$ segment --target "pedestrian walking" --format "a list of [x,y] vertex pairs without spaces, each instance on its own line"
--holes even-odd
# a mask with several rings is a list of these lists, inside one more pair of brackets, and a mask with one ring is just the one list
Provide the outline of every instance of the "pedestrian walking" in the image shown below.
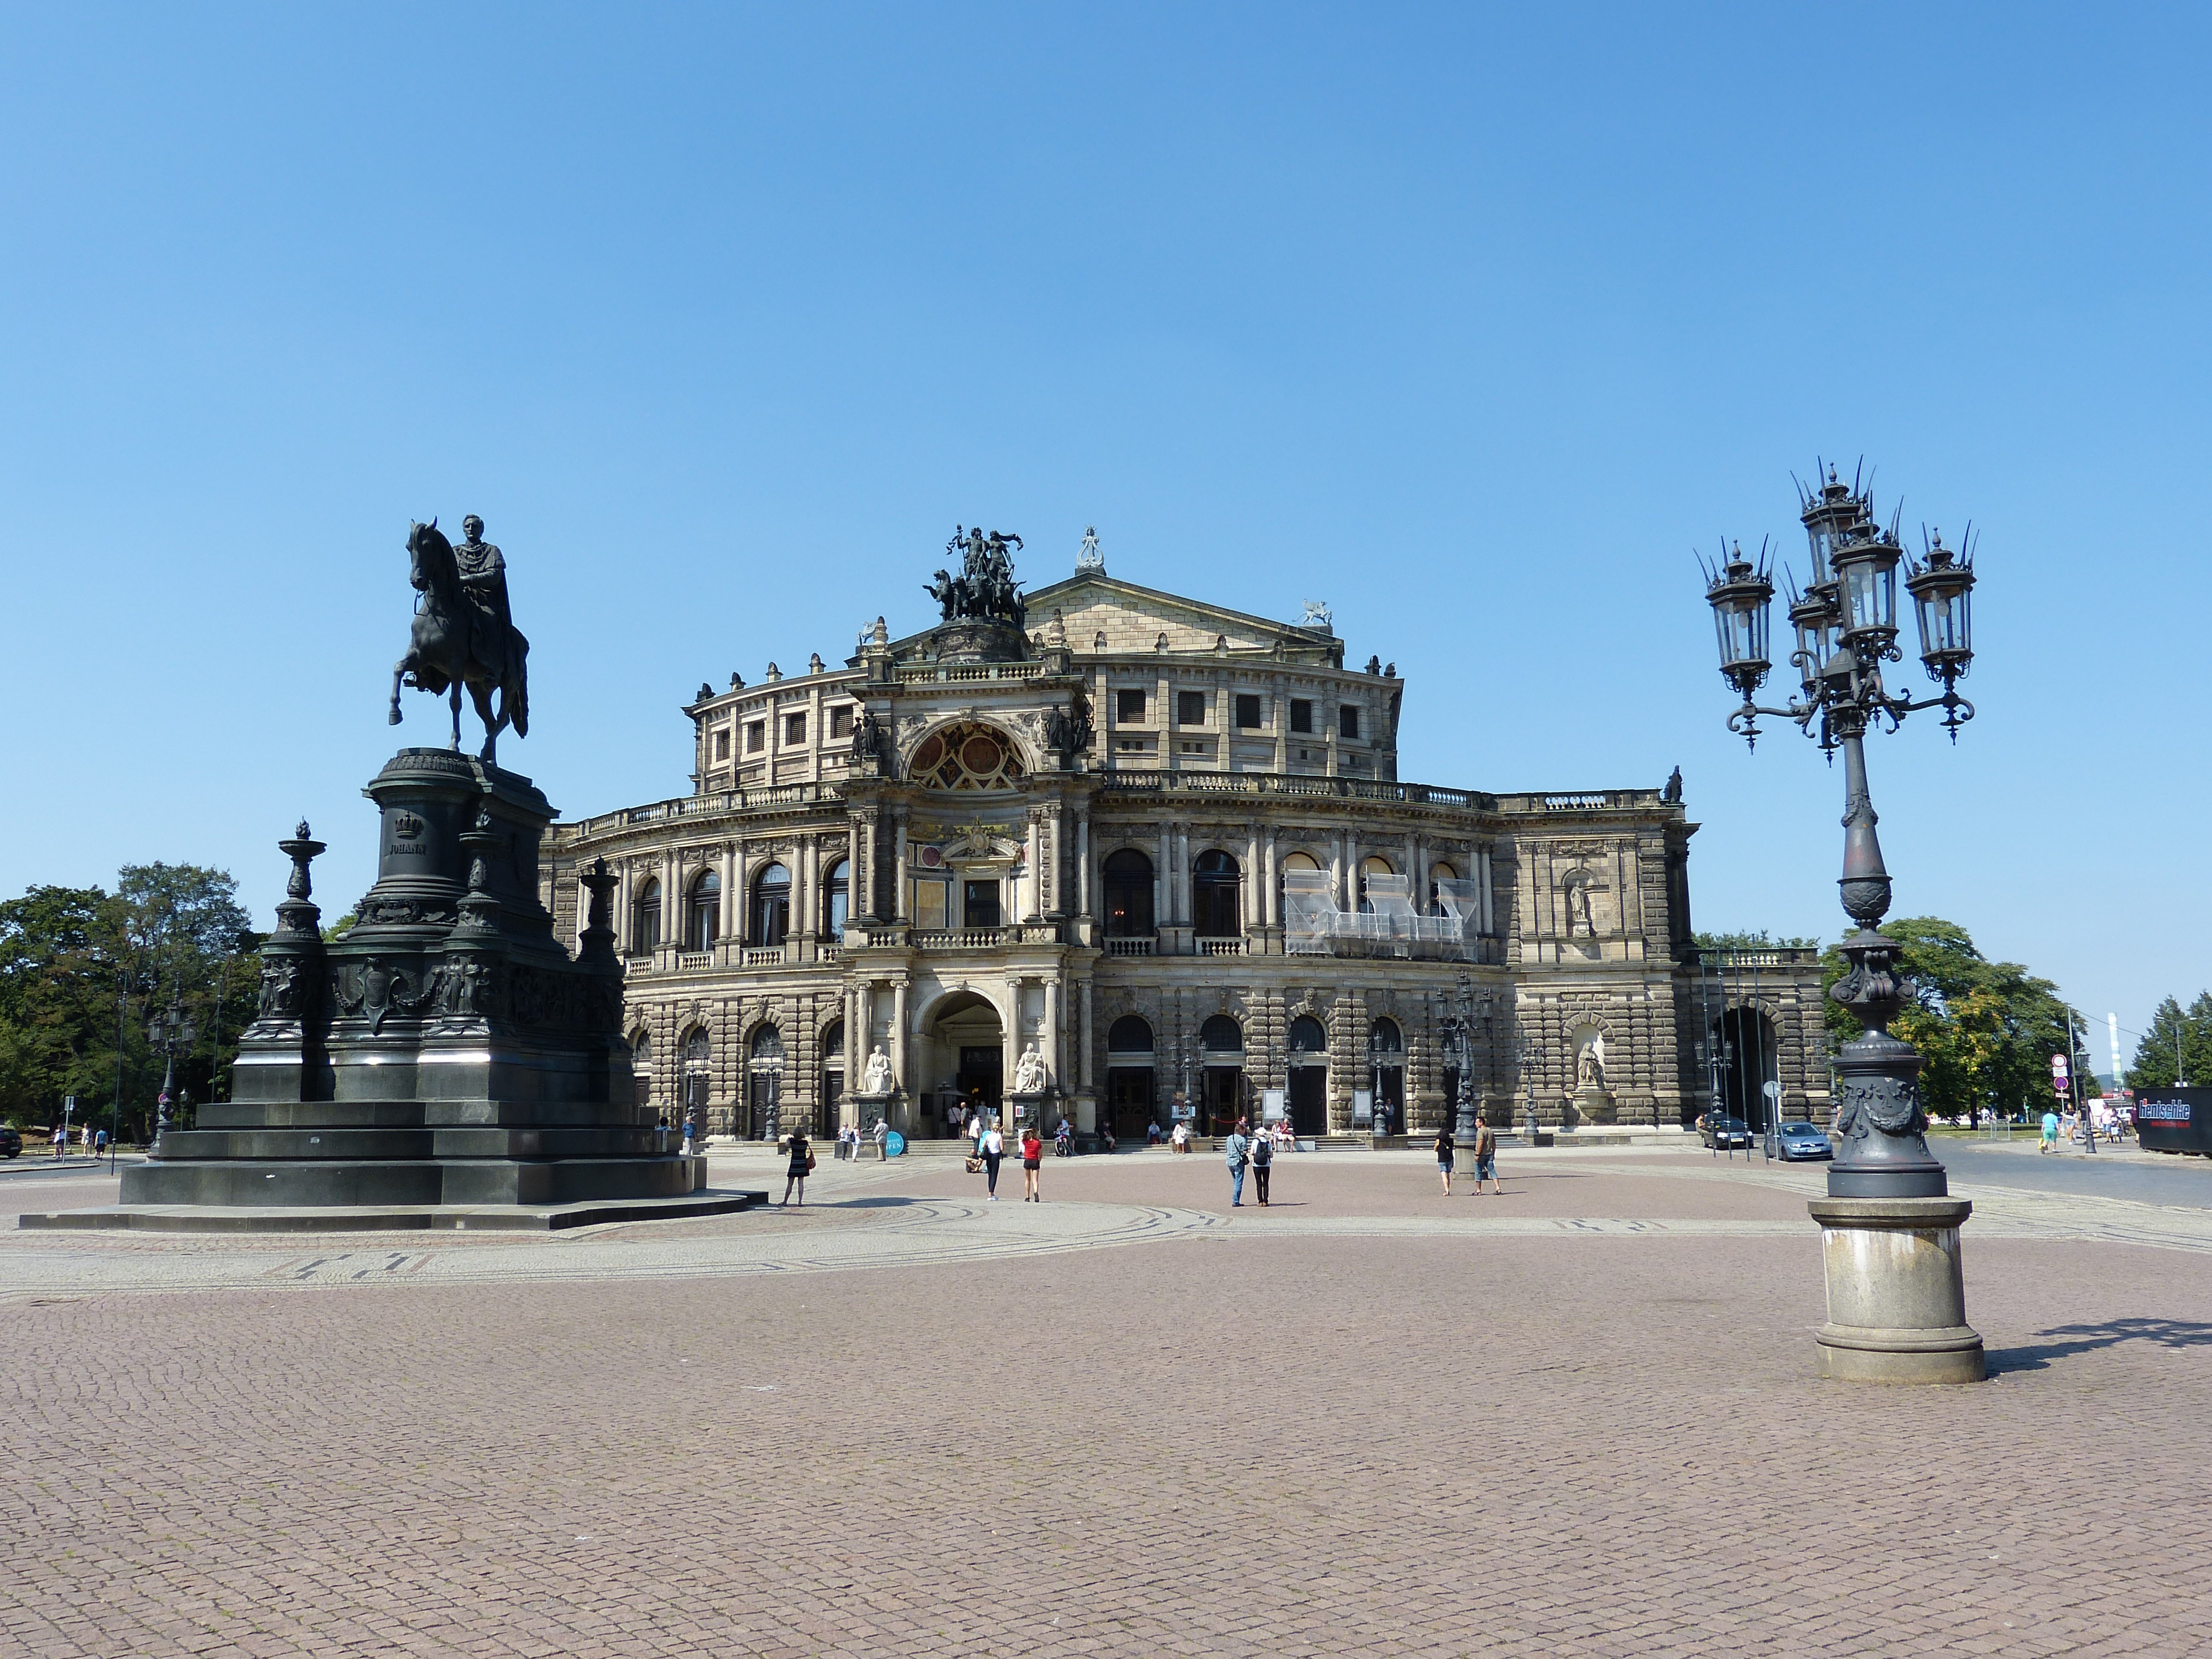
[[2047,1109],[2041,1119],[2041,1129],[2039,1153],[2047,1153],[2056,1151],[2060,1125],[2059,1117],[2055,1110]]
[[995,1189],[1004,1152],[1004,1139],[1000,1130],[994,1124],[983,1128],[978,1139],[978,1152],[983,1161],[986,1171],[988,1201],[996,1201]]
[[879,1161],[886,1161],[888,1155],[887,1144],[890,1132],[887,1121],[878,1116],[873,1126],[872,1135]]
[[54,1157],[58,1159],[65,1156],[67,1148],[68,1131],[64,1124],[56,1124],[49,1134]]
[[1451,1127],[1447,1123],[1439,1128],[1434,1145],[1434,1148],[1441,1179],[1443,1196],[1451,1196],[1451,1185],[1455,1164],[1455,1142]]
[[687,1158],[694,1156],[697,1126],[696,1111],[695,1108],[687,1113],[684,1121],[681,1155]]
[[807,1137],[803,1131],[796,1130],[779,1139],[777,1145],[788,1148],[787,1185],[782,1202],[786,1206],[790,1205],[795,1186],[799,1207],[804,1207],[804,1188],[805,1178],[814,1171],[816,1159]]
[[1024,1201],[1041,1201],[1040,1181],[1042,1144],[1037,1129],[1032,1126],[1025,1127],[1021,1143],[1024,1183]]
[[1247,1121],[1240,1117],[1224,1144],[1224,1152],[1232,1188],[1232,1207],[1241,1207],[1242,1197],[1250,1152],[1250,1141],[1247,1133]]
[[1249,1159],[1255,1187],[1256,1201],[1259,1206],[1267,1207],[1270,1202],[1270,1180],[1273,1147],[1268,1134],[1264,1129],[1252,1137]]
[[104,1127],[98,1130],[94,1138],[94,1154],[95,1158],[105,1156],[108,1139],[108,1133]]
[[1486,1179],[1492,1183],[1498,1196],[1503,1194],[1502,1180],[1497,1176],[1495,1164],[1497,1141],[1494,1129],[1486,1122],[1479,1126],[1474,1146],[1476,1186],[1476,1195],[1480,1196]]

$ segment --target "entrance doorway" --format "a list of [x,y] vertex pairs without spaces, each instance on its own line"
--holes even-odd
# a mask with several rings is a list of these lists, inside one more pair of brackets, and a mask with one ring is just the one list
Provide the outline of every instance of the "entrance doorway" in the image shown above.
[[1301,1015],[1291,1022],[1288,1034],[1289,1066],[1289,1106],[1294,1133],[1301,1136],[1317,1136],[1328,1133],[1326,1032],[1318,1020],[1309,1015]]
[[1132,1066],[1112,1065],[1107,1073],[1109,1115],[1116,1140],[1141,1141],[1155,1118],[1155,1075],[1151,1066]]
[[1001,1045],[964,1044],[960,1048],[957,1085],[962,1098],[988,1114],[998,1112],[1002,1100],[1003,1059]]
[[940,1115],[946,1095],[984,1110],[996,1110],[1001,1106],[1005,1087],[1004,1027],[998,1010],[988,999],[972,990],[954,991],[936,1006],[924,1027],[928,1041],[921,1065],[921,1077],[937,1097],[932,1103]]
[[1753,1133],[1761,1133],[1767,1128],[1770,1109],[1779,1106],[1778,1033],[1772,1022],[1756,1009],[1734,1007],[1723,1014],[1714,1028],[1723,1063],[1720,1076],[1721,1109],[1727,1115],[1741,1118]]

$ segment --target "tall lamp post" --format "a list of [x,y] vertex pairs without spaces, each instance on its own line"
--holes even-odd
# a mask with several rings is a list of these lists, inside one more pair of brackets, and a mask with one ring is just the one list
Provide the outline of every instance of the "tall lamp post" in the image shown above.
[[[1920,710],[1942,708],[1953,740],[1974,708],[1954,688],[1971,664],[1972,532],[1955,552],[1933,536],[1921,562],[1909,561],[1895,532],[1875,520],[1869,494],[1830,469],[1800,496],[1810,560],[1808,582],[1789,608],[1801,690],[1780,708],[1759,706],[1754,696],[1769,672],[1768,610],[1774,591],[1768,568],[1734,549],[1707,580],[1724,678],[1743,698],[1727,724],[1754,747],[1759,715],[1789,720],[1844,763],[1844,855],[1839,888],[1842,908],[1855,927],[1839,945],[1850,969],[1830,993],[1864,1028],[1838,1054],[1840,1151],[1828,1170],[1828,1198],[1809,1206],[1823,1230],[1830,1321],[1818,1333],[1823,1374],[1868,1381],[1977,1382],[1984,1374],[1983,1343],[1966,1322],[1959,1231],[1972,1206],[1948,1197],[1947,1173],[1928,1148],[1918,1081],[1923,1059],[1887,1028],[1911,997],[1911,985],[1898,970],[1899,945],[1878,930],[1892,896],[1868,785],[1863,737]],[[1923,667],[1942,694],[1920,701],[1887,690],[1881,665],[1898,661],[1896,601],[1899,564],[1916,611]]]
[[196,1040],[196,1026],[183,1011],[181,975],[173,975],[169,1007],[155,1014],[148,1024],[149,1047],[165,1054],[165,1076],[157,1102],[156,1142],[170,1126],[169,1110],[174,1081],[174,1060],[179,1051],[189,1052]]

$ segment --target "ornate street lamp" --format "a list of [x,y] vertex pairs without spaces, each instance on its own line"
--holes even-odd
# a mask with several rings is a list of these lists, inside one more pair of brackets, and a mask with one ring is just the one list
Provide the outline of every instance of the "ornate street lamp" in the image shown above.
[[170,1007],[155,1015],[147,1024],[149,1047],[166,1054],[164,1079],[157,1102],[156,1140],[170,1126],[169,1109],[174,1079],[174,1060],[179,1051],[189,1051],[196,1039],[196,1026],[185,1015],[181,1006],[181,977],[173,979]]
[[[1765,611],[1774,592],[1765,559],[1746,560],[1738,547],[1707,574],[1707,598],[1717,618],[1723,676],[1743,700],[1727,723],[1754,746],[1759,715],[1788,720],[1844,761],[1845,843],[1839,898],[1855,927],[1839,946],[1850,968],[1830,993],[1864,1028],[1838,1055],[1839,1152],[1828,1171],[1829,1202],[1813,1206],[1827,1231],[1831,1322],[1822,1331],[1824,1367],[1832,1375],[1921,1381],[1980,1378],[1981,1342],[1965,1325],[1956,1230],[1972,1206],[1948,1200],[1947,1173],[1928,1149],[1918,1083],[1923,1058],[1887,1029],[1912,995],[1898,967],[1899,945],[1878,930],[1892,896],[1867,782],[1863,738],[1885,723],[1893,732],[1911,712],[1941,708],[1953,738],[1975,710],[1954,689],[1970,666],[1971,532],[1962,551],[1942,548],[1939,532],[1929,539],[1923,563],[1908,562],[1893,520],[1886,529],[1875,519],[1869,493],[1829,470],[1813,490],[1801,490],[1801,520],[1808,538],[1809,580],[1790,609],[1800,692],[1779,708],[1754,701],[1770,668]],[[1957,1287],[1955,1319],[1938,1328],[1918,1312],[1890,1305],[1905,1255],[1862,1250],[1851,1283],[1838,1282],[1840,1235],[1868,1230],[1911,1235],[1949,1256],[1948,1278]],[[1896,600],[1899,566],[1910,564],[1905,585],[1913,599],[1924,668],[1942,695],[1917,701],[1887,688],[1881,665],[1899,660]],[[1863,1335],[1876,1326],[1919,1333],[1905,1348]],[[1846,1318],[1844,1304],[1869,1316]]]

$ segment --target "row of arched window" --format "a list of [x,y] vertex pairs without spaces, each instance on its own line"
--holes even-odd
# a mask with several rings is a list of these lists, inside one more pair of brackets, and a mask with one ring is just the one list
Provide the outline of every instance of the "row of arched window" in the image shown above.
[[[1110,936],[1122,937],[1147,936],[1157,931],[1154,904],[1155,868],[1152,859],[1141,850],[1125,848],[1109,855],[1102,865],[1104,931]],[[1210,849],[1196,855],[1191,872],[1193,927],[1199,937],[1234,937],[1243,933],[1239,899],[1241,872],[1237,859],[1224,850]],[[1396,875],[1388,858],[1371,854],[1360,866],[1358,907],[1363,913],[1372,910],[1365,889],[1369,878]],[[1319,872],[1323,866],[1310,854],[1295,851],[1284,856],[1281,867],[1285,871]],[[1429,868],[1431,883],[1457,879],[1453,866],[1438,860]],[[1433,907],[1434,888],[1428,896]]]
[[[788,868],[774,861],[755,874],[744,916],[744,943],[750,945],[778,945],[785,942],[791,931],[793,880]],[[720,874],[711,867],[695,876],[684,893],[677,946],[684,951],[708,951],[720,938],[722,888]],[[630,921],[630,950],[641,955],[659,948],[665,938],[664,896],[659,878],[647,878],[633,901]],[[832,865],[823,876],[820,909],[822,938],[834,939],[842,935],[849,903],[849,865],[842,859]]]
[[[1141,1015],[1127,1014],[1116,1018],[1109,1028],[1107,1044],[1109,1059],[1115,1054],[1151,1054],[1155,1040],[1151,1024]],[[1244,1048],[1244,1033],[1239,1023],[1226,1014],[1218,1014],[1206,1019],[1199,1029],[1200,1047],[1207,1054],[1242,1054]],[[1321,1022],[1310,1015],[1297,1015],[1289,1024],[1286,1048],[1291,1055],[1326,1054],[1328,1045],[1326,1030]],[[1404,1053],[1404,1038],[1400,1026],[1389,1018],[1376,1018],[1370,1027],[1370,1049],[1376,1055],[1396,1055]]]

